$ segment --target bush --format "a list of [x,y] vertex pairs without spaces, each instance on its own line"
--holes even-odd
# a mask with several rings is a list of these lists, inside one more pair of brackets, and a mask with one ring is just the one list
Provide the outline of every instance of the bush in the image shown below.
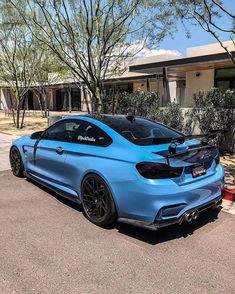
[[178,104],[174,102],[171,102],[167,104],[167,106],[161,109],[158,109],[157,111],[152,118],[154,118],[153,119],[180,131],[182,131],[184,126],[184,120],[181,108],[180,108],[179,104]]
[[133,93],[125,93],[121,96],[120,101],[120,113],[123,114],[133,114],[133,115],[146,117],[157,121],[167,125],[171,127],[181,131],[183,129],[184,121],[183,115],[179,105],[176,102],[168,103],[166,107],[159,109],[159,97],[158,93],[154,92],[149,92],[137,91]]
[[193,108],[188,112],[186,125],[189,131],[190,127],[192,133],[194,126],[198,126],[202,133],[209,133],[215,130],[227,130],[227,134],[222,134],[218,141],[218,145],[221,146],[226,144],[228,149],[234,149],[234,136],[235,122],[234,118],[235,102],[235,90],[229,90],[223,93],[218,89],[213,89],[209,91],[199,91],[193,95]]
[[133,93],[123,93],[120,98],[119,111],[119,113],[124,114],[130,114],[138,116],[142,116],[146,117],[151,118],[155,112],[159,109],[159,97],[158,93],[149,91],[150,92],[136,91]]
[[235,92],[230,90],[223,93],[217,89],[213,89],[210,91],[200,91],[193,96],[194,103],[193,114],[194,117],[197,121],[202,132],[208,132],[212,130],[221,129],[230,129],[230,126],[234,123],[233,116],[233,111],[235,107]]

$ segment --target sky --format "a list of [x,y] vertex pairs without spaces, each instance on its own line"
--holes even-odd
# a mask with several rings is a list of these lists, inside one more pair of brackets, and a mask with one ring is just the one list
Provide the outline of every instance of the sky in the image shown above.
[[[183,28],[184,27],[179,26],[178,30],[175,34],[174,38],[167,37],[159,46],[159,49],[171,50],[175,50],[179,52],[182,56],[186,56],[186,48],[214,43],[216,43],[216,40],[208,33],[204,31],[200,28],[197,26],[189,25],[190,33],[191,33],[191,37],[189,40],[186,36],[186,34]],[[235,13],[235,0],[223,0],[224,6],[229,9]],[[228,20],[224,18],[223,18],[218,22],[224,25],[229,24]],[[223,41],[229,40],[229,36],[224,34],[220,36]]]

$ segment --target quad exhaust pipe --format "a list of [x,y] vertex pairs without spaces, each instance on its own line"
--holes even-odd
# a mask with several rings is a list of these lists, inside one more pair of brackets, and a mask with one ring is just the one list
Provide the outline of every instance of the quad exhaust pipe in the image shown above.
[[215,206],[217,209],[221,208],[222,203],[222,199],[220,199],[215,205]]
[[186,213],[185,215],[185,219],[187,222],[191,222],[192,220],[196,220],[197,219],[199,214],[197,210],[194,211],[189,213]]

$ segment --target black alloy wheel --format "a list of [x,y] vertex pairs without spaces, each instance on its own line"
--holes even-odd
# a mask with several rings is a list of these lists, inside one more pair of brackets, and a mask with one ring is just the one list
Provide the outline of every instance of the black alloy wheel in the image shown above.
[[23,173],[24,169],[23,163],[20,152],[19,151],[17,147],[13,146],[10,151],[10,162],[11,168],[13,175],[17,176],[18,177],[23,177]]
[[81,199],[84,213],[89,220],[95,224],[101,226],[108,225],[116,220],[116,211],[114,202],[110,191],[106,184],[102,178],[95,174],[88,174],[84,179],[82,183],[81,194]]

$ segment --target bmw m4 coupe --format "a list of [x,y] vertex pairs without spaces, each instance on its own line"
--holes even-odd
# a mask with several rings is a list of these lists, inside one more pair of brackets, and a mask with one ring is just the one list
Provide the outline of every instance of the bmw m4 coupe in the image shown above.
[[216,148],[205,143],[200,136],[188,136],[157,122],[139,117],[118,115],[87,115],[82,116],[71,116],[58,121],[43,131],[24,136],[13,142],[10,151],[10,160],[12,171],[15,176],[26,176],[54,190],[61,195],[81,204],[85,215],[94,224],[102,226],[109,224],[117,220],[154,230],[169,225],[195,220],[203,210],[210,211],[209,207],[219,207],[222,200],[224,181],[224,172],[219,160],[219,154]]

